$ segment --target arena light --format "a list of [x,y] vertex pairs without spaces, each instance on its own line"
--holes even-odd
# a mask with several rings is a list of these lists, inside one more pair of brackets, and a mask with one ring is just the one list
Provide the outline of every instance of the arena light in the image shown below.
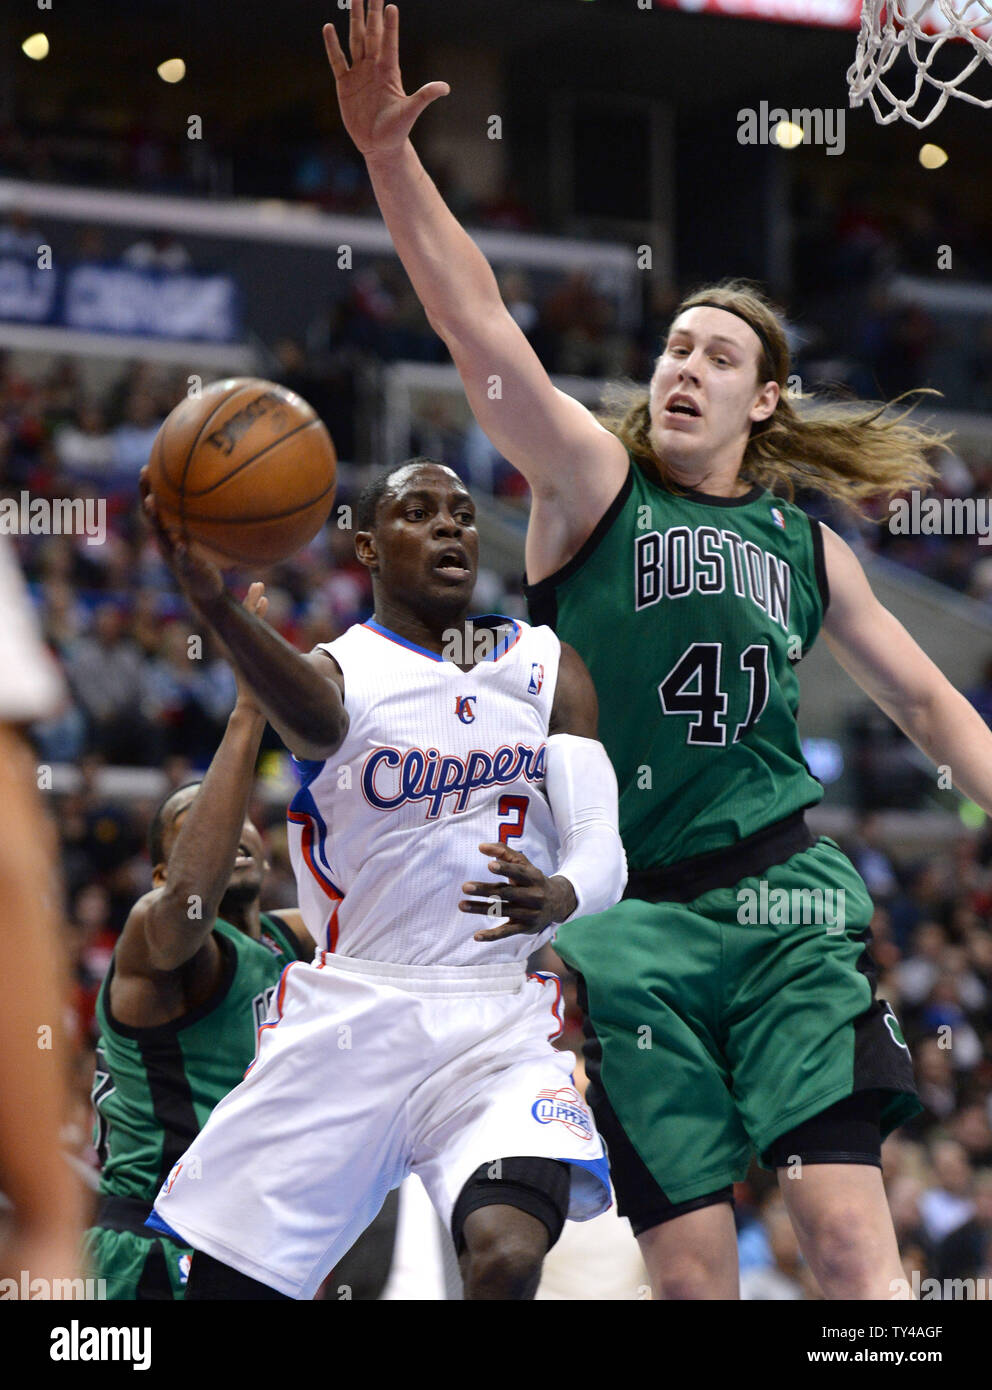
[[186,72],[186,66],[184,60],[180,58],[173,58],[162,62],[156,70],[160,78],[167,83],[174,84],[183,80]]
[[48,56],[50,49],[49,41],[44,33],[37,33],[24,40],[21,46],[24,54],[33,60],[39,61]]
[[799,125],[789,121],[780,121],[774,128],[773,135],[776,142],[781,148],[792,149],[802,143],[804,136],[803,128]]
[[921,147],[918,158],[920,163],[925,169],[932,170],[941,168],[948,160],[948,156],[945,150],[936,144],[927,143]]

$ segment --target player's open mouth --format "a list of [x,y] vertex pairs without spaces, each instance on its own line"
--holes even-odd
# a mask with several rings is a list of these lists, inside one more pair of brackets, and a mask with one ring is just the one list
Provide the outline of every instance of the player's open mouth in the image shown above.
[[465,553],[458,548],[445,552],[437,559],[432,567],[435,572],[442,573],[452,581],[459,582],[471,577],[471,571],[467,565]]
[[234,866],[235,870],[251,866],[254,862],[253,858],[247,851],[244,845],[238,845],[238,854],[235,860]]
[[665,407],[665,415],[670,418],[674,417],[683,418],[700,418],[701,413],[695,402],[689,396],[677,394],[670,398]]

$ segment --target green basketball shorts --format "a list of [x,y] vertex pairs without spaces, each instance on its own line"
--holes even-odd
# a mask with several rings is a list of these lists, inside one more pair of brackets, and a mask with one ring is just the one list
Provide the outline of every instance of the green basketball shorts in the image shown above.
[[[605,912],[561,926],[554,947],[580,979],[586,1014],[588,1100],[608,1145],[618,1123],[635,1156],[669,1203],[690,1203],[744,1178],[753,1152],[760,1157],[774,1140],[844,1098],[866,1090],[880,1093],[882,1136],[920,1110],[909,1051],[891,1008],[874,997],[875,971],[867,946],[872,905],[865,883],[835,843],[823,837],[807,848],[728,887],[715,887],[686,902],[627,899]],[[613,1173],[621,1212],[633,1203],[618,1179],[619,1164]]]
[[[113,1229],[103,1224],[89,1228],[84,1236],[84,1256],[91,1276],[106,1281],[106,1299],[111,1300],[166,1301],[183,1299],[193,1250],[151,1230],[144,1233],[135,1219],[117,1220],[111,1215],[106,1217],[122,1229]],[[124,1205],[129,1199],[105,1199],[101,1204],[100,1219],[104,1220],[110,1203]],[[149,1203],[142,1205],[146,1212],[151,1209]]]

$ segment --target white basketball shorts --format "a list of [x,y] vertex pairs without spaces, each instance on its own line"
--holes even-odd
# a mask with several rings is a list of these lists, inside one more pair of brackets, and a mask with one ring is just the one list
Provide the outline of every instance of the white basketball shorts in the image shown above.
[[573,1054],[553,1049],[550,1040],[561,1031],[560,982],[551,974],[527,975],[521,962],[476,968],[396,965],[318,953],[314,963],[293,963],[285,969],[266,1022],[260,1030],[256,1058],[242,1082],[219,1103],[158,1194],[150,1224],[163,1223],[190,1245],[291,1297],[308,1300],[378,1212],[387,1194],[412,1172],[420,1177],[446,1226],[463,1185],[481,1165],[512,1156],[541,1156],[572,1164],[569,1218],[587,1220],[611,1206],[606,1153],[589,1111],[572,1085]]

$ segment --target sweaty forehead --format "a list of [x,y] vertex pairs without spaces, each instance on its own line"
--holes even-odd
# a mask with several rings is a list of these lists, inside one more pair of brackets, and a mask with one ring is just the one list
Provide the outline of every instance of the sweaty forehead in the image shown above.
[[388,495],[400,500],[411,492],[420,491],[448,493],[454,491],[466,493],[464,485],[453,470],[441,464],[413,464],[400,470],[389,479]]

